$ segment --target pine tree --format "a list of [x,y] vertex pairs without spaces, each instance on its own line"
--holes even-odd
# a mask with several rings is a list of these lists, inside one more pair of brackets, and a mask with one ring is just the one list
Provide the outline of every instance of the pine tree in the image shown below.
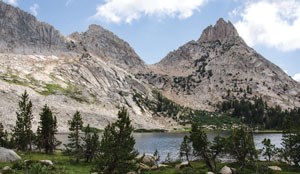
[[2,123],[0,123],[0,147],[8,147],[9,144],[8,135],[7,131],[4,131],[4,127]]
[[38,145],[40,149],[44,149],[47,154],[49,153],[53,153],[55,149],[60,143],[55,137],[55,135],[57,132],[57,121],[55,116],[53,116],[52,112],[48,106],[46,105],[44,105],[44,106],[41,113],[40,114],[40,124],[37,131],[38,132],[37,139],[39,139],[39,143]]
[[283,149],[282,148],[284,160],[289,162],[290,164],[294,163],[295,166],[299,167],[300,159],[300,125],[299,127],[300,121],[300,110],[299,108],[296,118],[289,117],[285,123],[285,126],[282,139],[282,143]]
[[31,151],[32,149],[32,142],[34,135],[31,129],[32,125],[32,121],[33,117],[32,112],[32,103],[29,99],[29,97],[26,91],[22,94],[22,95],[18,105],[19,105],[19,109],[16,113],[17,117],[16,124],[13,130],[13,136],[15,143],[17,149],[20,150],[27,151],[27,150]]
[[262,142],[263,146],[264,146],[262,150],[263,154],[261,155],[265,156],[265,158],[266,160],[271,161],[271,159],[276,153],[276,149],[274,144],[271,144],[271,140],[267,138],[265,138]]
[[237,161],[241,165],[241,169],[243,169],[245,167],[246,161],[253,161],[256,157],[257,159],[257,151],[256,151],[252,132],[247,131],[245,127],[240,127],[242,128],[234,129],[232,130],[231,134],[228,138],[227,150]]
[[89,123],[86,128],[85,126],[84,132],[85,134],[83,138],[82,138],[84,143],[83,146],[84,155],[86,160],[86,162],[90,162],[94,159],[96,154],[99,149],[100,142],[99,141],[99,136],[97,132],[92,130],[90,127]]
[[210,142],[209,142],[206,134],[202,129],[200,125],[196,123],[192,124],[192,129],[190,135],[190,140],[191,140],[194,153],[196,155],[202,158],[209,169],[214,172],[216,171],[216,162],[214,158],[213,160],[213,156],[211,153],[210,146]]
[[68,136],[69,143],[66,146],[65,144],[66,150],[70,155],[74,155],[77,163],[79,162],[82,151],[81,140],[80,133],[83,126],[83,123],[82,118],[79,111],[75,111],[77,112],[74,114],[72,119],[68,121],[69,129],[70,132]]
[[158,163],[160,159],[160,155],[157,149],[156,149],[153,155],[155,159],[155,164],[158,169],[159,167]]
[[132,137],[133,128],[131,124],[127,110],[123,107],[118,113],[118,120],[114,123],[110,124],[105,128],[100,145],[99,158],[98,158],[96,170],[105,174],[123,174],[135,169],[136,165],[133,162],[138,153],[134,150],[135,140],[133,136]]
[[192,149],[190,144],[190,140],[188,136],[186,135],[185,135],[181,144],[180,149],[180,157],[185,157],[189,164],[190,166],[189,155],[191,155]]

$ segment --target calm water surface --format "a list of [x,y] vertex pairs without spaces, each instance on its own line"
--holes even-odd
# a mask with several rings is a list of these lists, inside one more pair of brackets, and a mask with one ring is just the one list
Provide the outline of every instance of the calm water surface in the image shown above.
[[[139,151],[140,154],[145,153],[149,153],[153,154],[156,149],[159,151],[161,157],[160,161],[164,161],[168,153],[170,153],[172,159],[177,159],[179,155],[179,151],[180,145],[184,136],[184,135],[188,135],[188,133],[134,133],[134,135],[136,142],[135,148]],[[265,133],[261,134],[254,134],[254,139],[257,150],[262,148],[262,142],[264,138],[269,138],[273,145],[274,143],[276,147],[281,147],[281,142],[282,134],[280,133]],[[63,144],[68,142],[67,141],[67,134],[61,134],[57,135],[58,140],[62,141]],[[211,141],[218,133],[214,132],[208,132],[208,137]],[[228,132],[221,132],[220,135],[224,136],[228,135]],[[101,134],[100,137],[102,136]]]

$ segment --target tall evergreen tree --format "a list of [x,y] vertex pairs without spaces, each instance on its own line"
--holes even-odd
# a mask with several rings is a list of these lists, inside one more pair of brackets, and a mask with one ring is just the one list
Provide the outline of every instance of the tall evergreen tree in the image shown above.
[[70,155],[74,155],[76,159],[77,164],[78,163],[80,159],[80,157],[82,153],[81,139],[80,135],[83,124],[82,118],[79,111],[75,111],[77,112],[74,114],[72,119],[68,121],[69,129],[70,132],[68,136],[69,143],[66,146],[65,144],[66,150]]
[[212,145],[208,140],[207,135],[202,129],[200,125],[196,123],[195,123],[193,124],[192,125],[192,129],[190,134],[190,138],[189,138],[192,143],[194,154],[203,159],[205,163],[210,170],[214,172],[216,172],[217,168],[216,161],[217,156],[224,150],[224,142],[226,141],[219,136],[215,137],[215,138]]
[[136,156],[137,156],[137,152],[134,150],[135,140],[132,134],[133,130],[134,130],[131,124],[127,110],[123,107],[118,113],[118,120],[114,123],[110,124],[105,128],[100,145],[99,157],[98,160],[96,170],[101,172],[105,174],[123,174],[135,169],[136,165],[133,162]]
[[181,144],[180,149],[180,157],[185,157],[189,164],[190,166],[189,156],[191,155],[192,149],[190,144],[190,140],[188,136],[186,135],[185,135]]
[[86,161],[86,162],[90,162],[94,159],[96,154],[99,149],[100,142],[99,141],[99,136],[97,131],[93,131],[93,128],[92,130],[89,124],[85,127],[84,132],[85,135],[84,136],[82,139],[84,143],[83,144],[83,148],[84,154]]
[[234,129],[231,131],[231,135],[228,138],[227,150],[237,161],[241,166],[241,170],[244,168],[247,161],[252,161],[257,158],[257,151],[256,151],[252,132],[248,131],[245,127],[240,127],[242,128]]
[[282,139],[282,143],[283,149],[282,148],[284,160],[290,163],[294,163],[295,166],[299,167],[300,159],[300,114],[300,110],[299,108],[298,113],[296,112],[295,111],[296,117],[291,117],[291,115],[285,123],[285,126]]
[[4,127],[2,123],[0,123],[0,147],[8,147],[9,142],[8,138],[8,134],[7,131],[4,131]]
[[32,142],[34,135],[32,129],[31,131],[32,125],[32,121],[33,117],[32,112],[32,104],[26,91],[21,95],[21,98],[18,105],[19,107],[17,112],[16,113],[17,117],[16,122],[16,124],[13,130],[13,136],[15,143],[17,149],[25,151],[29,150],[30,152],[32,149]]
[[276,149],[274,144],[271,144],[271,140],[267,138],[265,138],[262,142],[263,146],[264,146],[262,150],[262,155],[266,157],[264,158],[269,161],[271,161],[272,157],[276,154]]
[[60,143],[55,137],[55,135],[57,132],[57,120],[55,116],[53,116],[52,112],[48,106],[46,105],[44,105],[44,106],[41,113],[40,114],[40,124],[37,131],[38,132],[37,139],[39,139],[39,143],[38,145],[40,149],[44,149],[47,154],[49,153],[53,153],[55,149]]

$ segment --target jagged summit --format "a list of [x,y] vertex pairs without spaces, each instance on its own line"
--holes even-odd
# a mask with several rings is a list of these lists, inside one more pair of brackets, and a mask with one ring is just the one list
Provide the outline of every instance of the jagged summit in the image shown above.
[[212,25],[209,26],[205,29],[204,30],[199,40],[197,41],[202,42],[206,42],[215,41],[217,40],[222,41],[226,39],[239,36],[237,31],[233,25],[230,21],[226,22],[223,18],[220,18],[213,27]]
[[10,52],[26,54],[52,52],[58,50],[65,50],[65,42],[64,38],[55,28],[50,25],[43,22],[39,22],[34,16],[17,8],[0,1],[0,27],[1,25],[0,34],[0,52]]
[[157,64],[153,65],[152,70],[157,75],[146,76],[155,87],[160,88],[164,95],[169,97],[172,101],[194,108],[209,110],[214,110],[218,103],[225,100],[240,99],[250,99],[255,96],[260,96],[271,106],[279,105],[283,108],[286,109],[300,106],[300,85],[285,73],[277,66],[263,57],[253,49],[248,46],[238,34],[232,23],[221,18],[217,22],[214,26],[210,26],[206,28],[198,41],[191,41],[178,48],[177,50],[171,52]]
[[77,43],[77,48],[82,48],[81,52],[82,51],[91,53],[97,56],[118,66],[129,70],[135,72],[147,69],[145,64],[135,52],[128,43],[121,39],[110,31],[96,24],[93,24],[89,26],[87,31],[80,33],[76,32],[70,35],[69,38]]

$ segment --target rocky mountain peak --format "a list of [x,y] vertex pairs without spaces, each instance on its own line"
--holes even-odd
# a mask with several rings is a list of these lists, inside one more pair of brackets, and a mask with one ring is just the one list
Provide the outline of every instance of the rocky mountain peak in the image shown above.
[[43,22],[39,22],[36,17],[30,14],[12,6],[0,1],[0,27],[1,25],[0,34],[0,52],[10,52],[27,54],[36,53],[40,53],[51,52],[65,49],[65,40],[63,36],[52,26]]
[[239,36],[237,31],[233,25],[230,21],[226,22],[223,18],[220,18],[213,27],[212,25],[209,26],[205,29],[204,30],[199,40],[197,41],[202,42],[207,42],[219,40],[220,41],[226,40],[226,39]]
[[70,39],[75,41],[80,45],[77,45],[77,51],[82,51],[94,54],[94,55],[114,64],[131,72],[135,72],[142,71],[147,69],[145,64],[135,52],[128,43],[120,38],[116,35],[110,31],[98,25],[93,24],[89,26],[87,31],[82,33],[75,32],[69,36]]

